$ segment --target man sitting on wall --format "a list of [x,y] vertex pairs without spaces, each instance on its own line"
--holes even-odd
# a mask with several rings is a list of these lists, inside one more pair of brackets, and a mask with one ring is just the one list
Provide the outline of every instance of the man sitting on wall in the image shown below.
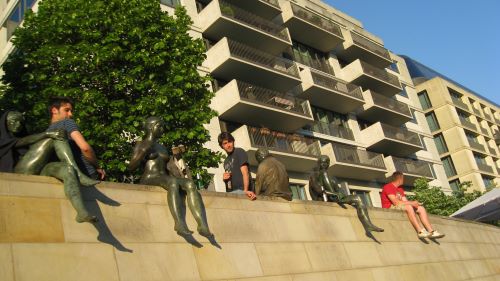
[[[381,193],[381,197],[382,207],[385,208],[396,209],[406,211],[409,219],[412,225],[415,229],[419,238],[428,238],[435,239],[444,237],[445,235],[433,229],[428,217],[426,210],[420,202],[416,201],[410,201],[406,198],[404,190],[402,187],[404,180],[403,172],[397,171],[392,174],[392,181],[383,186],[383,190]],[[417,218],[417,214],[423,226],[422,228]]]

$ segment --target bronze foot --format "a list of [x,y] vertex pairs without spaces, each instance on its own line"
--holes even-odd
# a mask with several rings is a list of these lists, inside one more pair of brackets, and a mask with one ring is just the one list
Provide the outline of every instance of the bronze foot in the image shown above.
[[83,216],[77,215],[75,219],[78,223],[88,222],[93,223],[95,223],[99,221],[97,217],[96,216],[88,215]]
[[95,180],[87,176],[82,173],[81,173],[78,175],[80,184],[84,186],[92,186],[97,184],[101,182],[99,180]]
[[370,224],[369,226],[368,224],[367,230],[370,231],[380,232],[384,232],[384,229],[376,226],[372,224]]
[[176,225],[174,228],[178,235],[183,236],[191,235],[193,232],[194,231],[189,230],[187,226],[186,225],[182,225],[180,226]]
[[209,239],[213,237],[215,236],[210,232],[211,231],[207,228],[209,227],[198,227],[197,230],[199,234]]

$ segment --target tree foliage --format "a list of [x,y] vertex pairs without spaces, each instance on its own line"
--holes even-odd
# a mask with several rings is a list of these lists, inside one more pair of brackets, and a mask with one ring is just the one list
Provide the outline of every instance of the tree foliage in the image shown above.
[[415,187],[412,191],[416,195],[408,195],[409,200],[416,200],[423,203],[426,209],[429,213],[437,215],[448,216],[474,200],[481,196],[482,192],[476,190],[471,192],[466,192],[471,185],[471,182],[464,182],[459,185],[459,190],[453,191],[451,195],[447,195],[442,191],[440,187],[430,186],[427,180],[423,178],[416,180],[414,185]]
[[221,156],[203,147],[210,137],[204,125],[217,114],[208,107],[213,94],[207,88],[208,77],[200,74],[198,68],[205,58],[203,41],[189,37],[188,31],[192,23],[184,8],[178,7],[173,17],[162,11],[158,0],[45,0],[40,2],[38,12],[28,14],[23,26],[16,30],[13,40],[16,50],[3,65],[5,73],[1,81],[8,87],[0,97],[0,108],[25,112],[29,132],[45,131],[49,123],[46,104],[50,96],[70,96],[76,100],[75,118],[84,136],[94,148],[101,163],[113,180],[121,180],[125,174],[126,164],[132,149],[131,138],[142,134],[142,121],[149,116],[161,116],[167,124],[166,133],[161,140],[165,145],[184,144],[188,150],[186,157],[195,173],[204,167],[217,166]]

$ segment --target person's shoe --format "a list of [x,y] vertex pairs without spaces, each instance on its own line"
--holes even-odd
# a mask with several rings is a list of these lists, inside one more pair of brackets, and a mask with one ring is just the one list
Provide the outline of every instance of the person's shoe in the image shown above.
[[431,232],[429,238],[434,239],[442,238],[446,235],[444,234],[439,232],[435,230]]
[[423,230],[419,231],[417,235],[418,235],[418,238],[422,239],[430,237],[431,234],[426,230],[425,229],[421,229]]

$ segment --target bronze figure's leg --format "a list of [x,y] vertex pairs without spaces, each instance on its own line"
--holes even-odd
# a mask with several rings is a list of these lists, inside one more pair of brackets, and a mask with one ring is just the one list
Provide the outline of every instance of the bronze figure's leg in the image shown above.
[[196,188],[194,181],[190,180],[182,179],[182,185],[183,190],[187,193],[187,203],[190,210],[198,225],[197,230],[199,234],[208,238],[212,237],[214,235],[210,231],[208,226],[205,209],[202,198],[200,194]]
[[76,171],[69,165],[65,163],[59,162],[53,162],[46,165],[42,171],[41,175],[56,177],[64,182],[64,189],[66,197],[69,199],[72,205],[77,212],[76,221],[80,223],[83,222],[96,222],[97,220],[96,216],[91,216],[84,205],[83,199],[80,192],[78,179]]
[[73,154],[70,147],[68,141],[63,141],[57,140],[53,142],[56,154],[59,160],[69,165],[75,169],[78,175],[79,181],[82,185],[87,186],[91,186],[99,183],[100,181],[92,179],[83,173],[78,167],[74,159]]
[[371,221],[369,216],[368,211],[365,205],[361,199],[358,195],[348,195],[350,196],[346,196],[344,202],[351,205],[355,205],[359,219],[363,225],[366,231],[371,231],[382,232],[385,230],[381,228],[374,225]]
[[35,143],[31,145],[29,149],[25,155],[18,162],[15,167],[15,173],[27,174],[34,175],[38,175],[49,161],[53,151],[54,145],[54,139],[46,138]]
[[161,178],[162,180],[161,186],[167,189],[167,198],[170,211],[173,217],[175,223],[174,230],[180,235],[190,235],[193,233],[188,227],[184,220],[183,220],[181,208],[182,208],[182,199],[180,195],[179,189],[179,185],[176,178],[167,176]]

